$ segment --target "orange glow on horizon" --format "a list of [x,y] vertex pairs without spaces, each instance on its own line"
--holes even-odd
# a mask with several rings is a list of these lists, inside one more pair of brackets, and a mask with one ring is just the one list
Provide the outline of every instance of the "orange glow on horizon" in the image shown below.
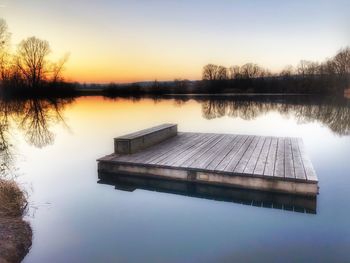
[[301,59],[321,62],[334,55],[341,48],[349,45],[347,21],[348,21],[347,4],[330,4],[323,6],[323,12],[314,12],[314,4],[303,2],[304,10],[304,19],[294,20],[300,16],[300,6],[292,1],[278,5],[278,12],[273,12],[275,5],[267,9],[274,15],[265,16],[266,3],[262,1],[252,6],[244,1],[237,3],[226,1],[209,1],[200,5],[195,1],[186,1],[182,3],[175,1],[153,1],[149,2],[135,1],[82,1],[46,1],[3,0],[4,4],[0,7],[1,15],[7,22],[12,39],[13,50],[20,41],[30,36],[34,36],[48,41],[56,59],[68,52],[70,56],[64,75],[67,81],[106,83],[113,82],[117,83],[160,80],[173,80],[177,78],[194,80],[201,79],[201,72],[204,65],[211,63],[225,66],[240,65],[250,62],[255,63],[274,72],[278,72],[287,65],[296,66]]

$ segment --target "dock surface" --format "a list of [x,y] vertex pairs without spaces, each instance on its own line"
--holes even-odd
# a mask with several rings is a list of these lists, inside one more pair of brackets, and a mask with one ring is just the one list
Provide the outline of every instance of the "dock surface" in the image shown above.
[[133,154],[121,154],[115,153],[99,159],[99,170],[104,172],[150,176],[167,179],[191,181],[202,183],[229,185],[236,187],[269,191],[284,192],[305,195],[318,195],[318,180],[309,158],[306,156],[303,141],[299,138],[276,137],[206,133],[196,133],[184,132]]

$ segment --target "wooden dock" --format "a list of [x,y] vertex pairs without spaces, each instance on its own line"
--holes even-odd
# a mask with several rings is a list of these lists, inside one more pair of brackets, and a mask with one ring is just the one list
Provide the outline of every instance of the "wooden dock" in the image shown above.
[[[289,138],[226,134],[177,132],[177,126],[173,124],[166,124],[115,139],[115,152],[98,160],[98,166],[99,172],[159,178],[160,179],[177,180],[208,184],[229,186],[242,188],[310,196],[316,196],[318,192],[318,180],[312,165],[305,152],[302,140],[298,138]],[[118,148],[119,139],[123,141],[124,146]],[[151,139],[155,143],[148,143]]]

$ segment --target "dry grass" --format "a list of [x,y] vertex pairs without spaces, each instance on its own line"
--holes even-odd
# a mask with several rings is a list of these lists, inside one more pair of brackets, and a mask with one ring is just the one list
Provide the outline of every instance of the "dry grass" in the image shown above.
[[31,246],[32,241],[32,231],[30,225],[22,219],[27,207],[26,194],[20,189],[15,181],[11,180],[0,179],[0,263],[5,263],[20,262],[28,252]]
[[18,217],[23,215],[27,207],[27,202],[25,193],[19,188],[16,182],[12,180],[8,180],[0,179],[0,217]]

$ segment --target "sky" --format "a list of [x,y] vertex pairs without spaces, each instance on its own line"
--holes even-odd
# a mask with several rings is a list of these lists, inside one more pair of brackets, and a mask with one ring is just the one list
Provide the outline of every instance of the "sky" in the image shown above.
[[66,66],[65,75],[67,80],[89,83],[130,82],[153,80],[172,80],[176,78],[191,79],[200,79],[203,65],[213,63],[228,66],[253,62],[268,68],[273,72],[279,71],[287,65],[297,65],[301,59],[321,61],[332,56],[341,48],[350,45],[350,0],[344,0],[307,0],[281,1],[271,0],[140,0],[0,0],[0,16],[7,21],[12,37],[13,49],[23,39],[33,35],[49,41],[52,50],[51,59],[57,59],[67,53],[71,54]]

